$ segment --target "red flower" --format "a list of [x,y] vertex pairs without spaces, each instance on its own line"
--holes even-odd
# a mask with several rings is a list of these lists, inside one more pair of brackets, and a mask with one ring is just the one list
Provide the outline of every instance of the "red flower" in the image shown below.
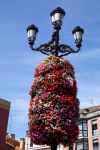
[[29,109],[29,134],[32,141],[36,144],[45,144],[50,145],[54,139],[57,144],[63,143],[61,144],[66,145],[72,144],[77,140],[78,136],[78,127],[76,123],[79,118],[79,101],[76,97],[77,93],[77,89],[76,82],[74,75],[74,69],[72,65],[67,61],[61,58],[51,55],[46,59],[36,68],[35,73],[35,78],[30,91],[31,99]]

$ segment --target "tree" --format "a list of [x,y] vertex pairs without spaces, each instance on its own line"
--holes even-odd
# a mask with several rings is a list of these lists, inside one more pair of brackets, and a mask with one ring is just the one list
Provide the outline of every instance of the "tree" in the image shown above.
[[79,118],[79,101],[77,98],[77,89],[74,70],[73,66],[67,61],[62,58],[54,56],[55,55],[51,55],[43,61],[36,69],[35,72],[34,81],[32,84],[30,92],[31,97],[29,111],[29,135],[33,143],[42,145],[43,144],[50,145],[52,150],[56,150],[58,144],[63,144],[64,146],[71,145],[77,140],[79,131],[78,128],[77,122]]

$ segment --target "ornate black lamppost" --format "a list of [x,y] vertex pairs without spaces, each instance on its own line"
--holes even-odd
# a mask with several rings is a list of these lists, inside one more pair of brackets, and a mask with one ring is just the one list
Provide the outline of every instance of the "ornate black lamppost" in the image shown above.
[[36,35],[38,31],[38,28],[34,25],[33,24],[27,27],[28,37],[29,44],[31,49],[34,51],[39,51],[44,54],[49,55],[49,54],[53,54],[60,57],[67,55],[71,53],[75,53],[79,52],[80,49],[82,45],[81,44],[82,40],[82,36],[84,32],[84,31],[80,26],[76,26],[73,30],[72,33],[74,37],[76,45],[76,50],[75,50],[68,45],[64,44],[60,44],[59,41],[59,32],[61,29],[62,24],[63,20],[64,15],[65,17],[65,11],[61,8],[60,7],[56,8],[56,9],[52,11],[50,15],[52,19],[52,23],[54,27],[54,31],[52,35],[52,39],[47,43],[43,44],[36,48],[33,47],[35,39],[36,39]]
[[[73,29],[72,33],[73,33],[76,45],[76,50],[75,50],[68,45],[59,43],[59,32],[61,28],[63,20],[64,15],[65,17],[65,11],[61,8],[59,7],[52,11],[50,15],[52,19],[52,23],[54,27],[54,32],[53,32],[51,40],[47,43],[43,44],[36,48],[33,47],[37,32],[38,32],[38,28],[34,25],[30,25],[27,29],[28,35],[28,39],[30,47],[33,51],[39,51],[42,53],[47,55],[52,54],[52,62],[42,64],[40,68],[42,68],[42,70],[36,69],[38,70],[36,74],[35,75],[35,81],[32,86],[30,94],[31,96],[31,103],[29,112],[30,116],[29,118],[31,118],[29,123],[30,131],[32,139],[36,141],[37,144],[37,138],[41,144],[41,140],[44,144],[51,144],[51,150],[57,150],[57,145],[59,144],[59,140],[61,143],[68,143],[71,147],[73,143],[71,145],[70,141],[74,142],[73,141],[72,135],[73,135],[73,130],[75,130],[74,135],[76,140],[78,136],[78,129],[76,124],[76,120],[78,120],[79,111],[78,107],[79,103],[77,98],[76,97],[77,90],[76,83],[74,76],[74,73],[72,65],[71,65],[66,61],[62,60],[62,58],[58,58],[58,57],[62,57],[67,55],[71,53],[78,53],[81,47],[82,37],[84,30],[78,26]],[[51,118],[47,117],[53,112],[52,110],[51,108],[55,109],[55,116],[54,113],[53,113]],[[68,109],[62,109],[64,110],[60,111],[62,108],[60,107],[66,108],[71,106],[71,110],[65,111]],[[44,130],[41,127],[45,127],[44,131],[40,138],[40,131]],[[42,129],[37,131],[37,127],[39,122],[39,119],[40,119],[41,120],[38,129]],[[61,120],[57,122],[57,117],[60,116],[62,120]],[[63,112],[64,115],[66,112],[67,117],[66,116],[62,117],[62,112]],[[46,109],[49,113],[48,116],[45,112]],[[64,136],[65,134],[65,139],[64,137],[62,141],[62,132]],[[39,100],[41,104],[41,106],[42,106],[40,111]],[[36,104],[36,109],[32,106]],[[43,100],[46,99],[46,105]],[[66,129],[65,131],[65,126],[64,121],[66,124]],[[68,101],[72,101],[71,105]],[[37,134],[34,133],[34,129],[35,130]],[[47,143],[47,139],[49,139],[49,142]],[[55,60],[57,59],[57,65]],[[44,97],[47,95],[49,97]],[[49,101],[51,103],[48,105]],[[46,118],[44,119],[44,121],[42,117]],[[70,131],[72,128],[72,133]],[[57,137],[57,132],[59,136]],[[60,136],[59,133],[61,133],[61,137]],[[66,104],[65,101],[65,97],[66,99]],[[38,99],[38,104],[37,105],[37,101]],[[48,106],[48,109],[45,108]],[[61,77],[59,80],[59,76]],[[38,98],[37,100],[36,98],[37,96]],[[46,137],[45,139],[44,141],[44,137]],[[53,139],[50,138],[52,137],[54,138]],[[60,137],[60,140],[58,139],[59,137]],[[43,95],[44,99],[42,98]],[[55,102],[51,102],[54,101],[55,99]],[[39,118],[38,117],[37,117],[39,114]],[[53,137],[58,138],[56,139]],[[40,81],[39,83],[37,82]],[[33,125],[35,124],[36,126]]]

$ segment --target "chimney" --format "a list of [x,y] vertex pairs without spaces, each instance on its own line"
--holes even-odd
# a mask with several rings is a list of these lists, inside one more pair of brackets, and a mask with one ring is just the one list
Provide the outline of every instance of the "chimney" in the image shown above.
[[25,149],[25,139],[24,138],[20,138],[20,148],[23,150]]
[[15,134],[10,134],[10,138],[15,139]]

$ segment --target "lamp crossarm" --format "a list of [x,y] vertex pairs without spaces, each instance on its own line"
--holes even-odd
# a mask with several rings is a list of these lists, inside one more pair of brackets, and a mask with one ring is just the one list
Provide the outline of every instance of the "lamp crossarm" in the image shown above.
[[78,53],[80,50],[81,49],[77,47],[77,49],[74,49],[72,48],[68,45],[64,44],[60,44],[59,47],[59,52],[62,53],[59,57],[62,57],[70,54],[71,53]]
[[[54,54],[55,56],[55,50],[52,42],[51,41],[48,43],[43,44],[36,48],[34,48],[31,44],[30,47],[33,51],[38,51],[46,55]],[[57,51],[60,53],[59,57],[62,57],[70,54],[71,53],[78,53],[80,51],[80,47],[79,49],[78,46],[76,50],[72,48],[68,45],[64,44],[60,44],[58,47]]]
[[48,43],[43,44],[36,48],[33,47],[33,45],[30,45],[30,48],[34,51],[38,51],[46,55],[49,55],[51,52],[51,48],[52,50],[50,42]]

